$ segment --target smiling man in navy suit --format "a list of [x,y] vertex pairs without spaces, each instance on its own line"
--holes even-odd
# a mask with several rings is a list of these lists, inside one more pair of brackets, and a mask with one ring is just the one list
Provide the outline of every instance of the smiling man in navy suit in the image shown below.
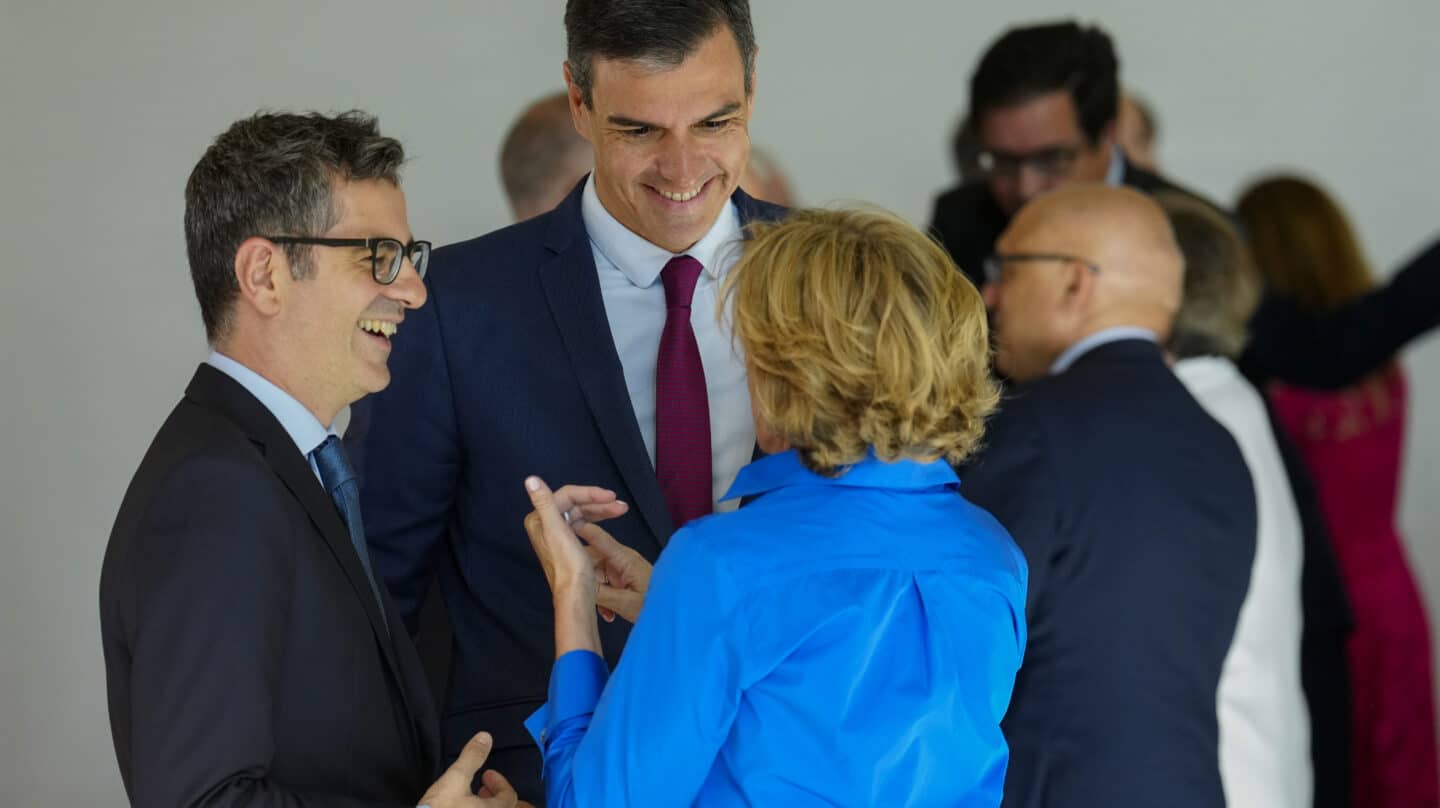
[[[543,702],[554,650],[550,594],[521,524],[530,507],[522,483],[527,474],[611,488],[631,508],[610,525],[615,536],[653,561],[679,523],[708,512],[755,450],[744,364],[716,307],[718,286],[737,256],[745,223],[779,216],[783,210],[751,199],[737,188],[748,158],[756,47],[747,3],[743,0],[571,0],[566,9],[568,56],[564,70],[575,127],[592,146],[596,169],[553,212],[435,253],[428,281],[430,305],[412,314],[394,344],[392,386],[357,406],[347,440],[360,460],[364,514],[375,565],[412,630],[429,581],[438,580],[454,629],[453,661],[441,729],[446,749],[454,749],[482,726],[497,739],[492,762],[530,800],[540,798],[540,757],[521,722]],[[618,621],[601,626],[610,663],[616,662],[629,626]]]

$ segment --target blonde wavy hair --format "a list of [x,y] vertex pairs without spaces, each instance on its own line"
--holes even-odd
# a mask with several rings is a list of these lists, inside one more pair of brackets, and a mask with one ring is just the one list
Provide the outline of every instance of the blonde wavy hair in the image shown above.
[[873,449],[880,459],[946,460],[957,464],[978,447],[986,419],[997,403],[998,391],[991,378],[987,318],[980,294],[937,243],[894,215],[878,210],[796,210],[780,223],[753,223],[743,256],[725,280],[720,305],[731,304],[735,335],[746,353],[755,414],[762,424],[797,449],[804,466],[822,475],[837,476]]

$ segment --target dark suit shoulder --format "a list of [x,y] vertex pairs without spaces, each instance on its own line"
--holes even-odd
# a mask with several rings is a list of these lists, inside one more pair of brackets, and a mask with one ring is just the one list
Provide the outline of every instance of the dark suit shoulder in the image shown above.
[[[109,633],[131,625],[144,593],[182,579],[231,578],[239,576],[258,586],[257,577],[280,578],[295,544],[285,503],[289,494],[266,461],[259,447],[232,421],[187,400],[178,405],[157,434],[124,495],[108,543],[101,575],[102,614]],[[222,586],[204,590],[219,594]]]
[[433,286],[452,287],[486,286],[504,280],[518,272],[533,272],[547,253],[544,247],[548,223],[554,215],[555,211],[510,225],[483,235],[436,249],[426,280]]
[[1153,195],[1159,193],[1168,193],[1180,195],[1199,202],[1228,219],[1232,219],[1230,212],[1205,196],[1156,173],[1150,172],[1127,163],[1124,176],[1124,184]]
[[1004,229],[1008,220],[994,200],[986,184],[982,182],[968,182],[941,193],[936,199],[931,218],[930,229],[955,262],[977,287],[983,285],[982,261],[993,250],[995,241]]
[[[161,427],[136,472],[122,504],[114,539],[128,532],[121,527],[135,527],[141,522],[174,519],[190,519],[197,525],[219,524],[227,529],[278,513],[278,507],[266,507],[269,502],[278,506],[288,494],[258,445],[233,420],[190,401],[181,402]],[[134,524],[121,525],[128,517]]]
[[992,204],[988,189],[984,183],[972,181],[955,186],[943,191],[935,198],[935,210],[958,211],[974,210]]

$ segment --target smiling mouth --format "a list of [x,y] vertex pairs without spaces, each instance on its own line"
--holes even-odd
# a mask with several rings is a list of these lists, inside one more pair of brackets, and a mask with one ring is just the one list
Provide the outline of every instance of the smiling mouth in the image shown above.
[[369,335],[383,340],[388,343],[390,339],[398,332],[398,323],[388,321],[368,319],[358,320],[357,327]]
[[668,201],[682,204],[690,202],[702,194],[712,180],[708,180],[693,189],[678,191],[668,191],[657,188],[653,186],[647,186],[659,196]]

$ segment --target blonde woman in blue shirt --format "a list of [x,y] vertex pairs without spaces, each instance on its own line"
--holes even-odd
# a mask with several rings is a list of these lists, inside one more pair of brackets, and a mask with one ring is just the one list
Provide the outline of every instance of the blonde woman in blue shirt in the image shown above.
[[[781,805],[994,806],[1000,803],[1008,752],[1000,727],[1025,644],[1026,563],[1003,527],[956,492],[960,483],[951,467],[974,450],[998,395],[988,374],[988,324],[979,293],[933,241],[893,216],[877,212],[796,211],[781,223],[758,226],[725,285],[748,371],[758,444],[769,455],[742,468],[727,496],[754,498],[740,510],[693,520],[673,535],[654,570],[592,522],[622,509],[609,491],[571,486],[553,492],[535,476],[524,481],[536,508],[525,523],[554,595],[557,656],[546,706],[529,723],[543,752],[550,808],[577,806]],[[621,662],[612,675],[599,654],[596,606],[636,621]]]

